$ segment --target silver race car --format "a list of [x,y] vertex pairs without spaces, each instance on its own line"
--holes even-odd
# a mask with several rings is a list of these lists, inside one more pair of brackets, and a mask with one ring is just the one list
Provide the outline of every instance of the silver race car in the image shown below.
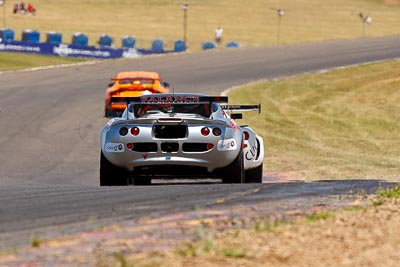
[[127,107],[121,117],[111,119],[101,130],[100,185],[105,186],[134,184],[139,185],[151,184],[151,179],[158,178],[174,178],[213,177],[222,178],[222,183],[262,183],[264,149],[263,139],[259,136],[247,125],[238,125],[235,119],[240,119],[242,114],[233,112],[255,110],[260,112],[260,105],[228,105],[228,97],[193,94],[153,94],[148,96],[134,97],[114,97],[112,101],[127,103]]

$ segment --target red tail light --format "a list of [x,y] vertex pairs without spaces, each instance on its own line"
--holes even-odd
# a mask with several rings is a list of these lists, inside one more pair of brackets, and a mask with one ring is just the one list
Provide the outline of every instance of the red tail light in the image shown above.
[[201,134],[204,136],[208,136],[210,132],[210,129],[207,127],[203,127],[201,130]]
[[133,149],[133,144],[132,143],[128,143],[126,146],[129,150]]
[[131,133],[133,136],[137,136],[138,135],[140,131],[138,127],[135,127],[131,128]]
[[244,139],[247,140],[249,139],[249,133],[246,131],[243,132],[244,136]]
[[210,150],[214,148],[214,145],[210,143],[208,144],[207,145],[207,149]]

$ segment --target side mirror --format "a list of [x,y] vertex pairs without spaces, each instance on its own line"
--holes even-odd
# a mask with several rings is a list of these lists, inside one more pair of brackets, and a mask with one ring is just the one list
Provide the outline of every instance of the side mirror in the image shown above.
[[171,87],[169,86],[171,85],[167,82],[163,82],[162,85],[167,88]]
[[113,83],[109,83],[108,86],[108,87],[112,87],[114,85],[114,81]]
[[233,113],[229,115],[231,116],[230,117],[235,120],[238,119],[242,119],[242,117],[243,117],[241,113]]

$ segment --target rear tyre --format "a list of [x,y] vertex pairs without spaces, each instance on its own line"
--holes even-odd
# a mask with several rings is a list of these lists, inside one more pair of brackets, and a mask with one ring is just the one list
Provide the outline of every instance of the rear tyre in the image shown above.
[[261,164],[261,165],[255,168],[245,171],[245,183],[262,183],[263,169],[263,164]]
[[244,164],[243,155],[243,150],[241,150],[237,157],[232,163],[225,167],[221,170],[222,174],[222,182],[225,183],[243,183],[245,178]]
[[100,186],[123,186],[128,185],[128,171],[122,168],[118,167],[114,165],[106,159],[102,152],[101,151],[100,164]]

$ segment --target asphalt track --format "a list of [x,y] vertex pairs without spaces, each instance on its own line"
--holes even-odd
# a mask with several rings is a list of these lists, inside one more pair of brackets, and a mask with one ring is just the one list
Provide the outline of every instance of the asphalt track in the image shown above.
[[[196,92],[210,94],[218,94],[225,89],[261,79],[268,79],[333,68],[400,57],[400,36],[391,37],[315,43],[288,46],[189,53],[164,56],[156,56],[125,60],[102,61],[98,63],[30,71],[6,72],[0,73],[0,248],[9,246],[13,242],[24,241],[35,232],[55,237],[61,231],[76,231],[99,224],[117,220],[177,211],[211,203],[213,199],[250,190],[256,185],[232,185],[210,184],[184,185],[162,185],[146,187],[98,188],[99,150],[99,130],[107,120],[103,118],[103,95],[110,78],[120,71],[129,70],[147,70],[156,71],[175,88],[175,92]],[[312,183],[305,188],[303,183],[291,183],[289,192],[309,197],[332,191],[346,193],[351,189],[371,191],[377,188],[378,182],[370,183],[352,181],[344,183],[322,183],[315,187]],[[288,197],[279,186],[272,190],[265,183],[261,188],[258,201],[264,197],[270,199]],[[254,198],[240,197],[236,201],[255,201]],[[282,187],[289,188],[286,183]]]

